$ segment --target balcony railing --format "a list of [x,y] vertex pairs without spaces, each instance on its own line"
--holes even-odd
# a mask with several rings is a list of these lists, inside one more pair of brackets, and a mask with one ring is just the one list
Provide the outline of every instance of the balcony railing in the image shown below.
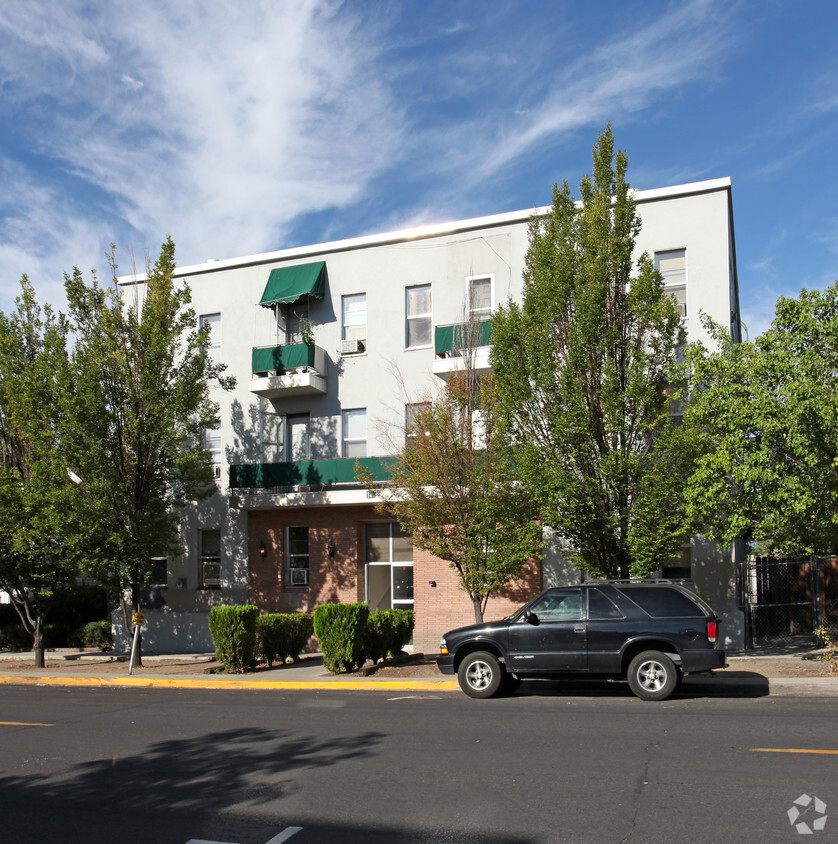
[[373,481],[387,481],[391,475],[391,468],[396,461],[396,457],[363,457],[294,461],[264,464],[234,464],[230,466],[230,488],[235,489],[277,489],[287,491],[319,491],[326,487],[353,485],[361,487],[361,482],[355,477],[356,462],[366,470]]
[[486,321],[436,326],[434,338],[435,356],[432,367],[434,374],[446,379],[455,371],[462,371],[467,363],[467,353],[471,352],[471,364],[478,375],[490,372],[489,355],[491,344],[491,321]]
[[278,398],[287,396],[325,394],[327,389],[326,378],[326,356],[323,349],[312,344],[300,343],[295,344],[252,348],[252,379],[250,383],[250,391],[266,398]]

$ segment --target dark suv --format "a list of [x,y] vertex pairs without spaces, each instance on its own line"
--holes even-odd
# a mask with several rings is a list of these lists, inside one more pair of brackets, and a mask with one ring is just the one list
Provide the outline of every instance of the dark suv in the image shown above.
[[725,667],[725,651],[718,648],[719,617],[700,597],[679,584],[657,581],[594,581],[571,587],[549,589],[508,618],[495,622],[473,625],[448,632],[442,638],[438,667],[443,674],[457,674],[461,689],[470,697],[483,698],[514,689],[522,679],[577,675],[627,679],[632,693],[645,700],[663,700],[670,696],[685,674]]

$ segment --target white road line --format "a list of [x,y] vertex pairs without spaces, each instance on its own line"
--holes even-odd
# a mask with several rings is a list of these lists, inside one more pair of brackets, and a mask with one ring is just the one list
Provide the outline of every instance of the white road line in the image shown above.
[[[298,832],[302,830],[302,827],[292,826],[287,828],[269,840],[266,844],[282,844]],[[200,839],[191,839],[185,844],[232,844],[229,842],[223,842]]]

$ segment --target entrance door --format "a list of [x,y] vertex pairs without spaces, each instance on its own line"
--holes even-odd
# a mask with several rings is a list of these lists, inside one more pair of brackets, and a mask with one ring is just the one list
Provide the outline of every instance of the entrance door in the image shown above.
[[397,523],[368,523],[365,527],[366,540],[365,550],[366,599],[371,611],[391,609],[412,609],[414,604],[413,589],[413,548],[409,538],[403,535]]

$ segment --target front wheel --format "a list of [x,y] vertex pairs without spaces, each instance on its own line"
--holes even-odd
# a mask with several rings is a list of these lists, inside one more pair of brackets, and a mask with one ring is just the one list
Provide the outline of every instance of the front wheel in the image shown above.
[[497,658],[490,653],[477,651],[466,656],[460,664],[458,671],[458,679],[460,687],[470,698],[488,698],[497,694],[500,689],[503,680],[504,672]]
[[659,651],[647,651],[639,654],[631,660],[628,671],[628,683],[631,690],[636,696],[644,700],[657,701],[666,699],[672,694],[678,683],[678,675],[676,666],[670,657]]

